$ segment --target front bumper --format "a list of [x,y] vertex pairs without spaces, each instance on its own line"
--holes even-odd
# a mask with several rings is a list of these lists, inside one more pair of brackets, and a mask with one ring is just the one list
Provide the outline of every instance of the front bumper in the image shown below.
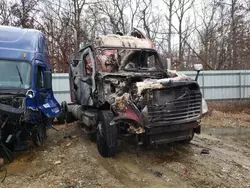
[[145,133],[149,139],[151,144],[158,144],[174,142],[183,140],[188,139],[193,136],[194,133],[200,133],[200,122],[196,121],[195,121],[193,122],[192,122],[184,124],[178,124],[159,127],[149,128],[146,129]]

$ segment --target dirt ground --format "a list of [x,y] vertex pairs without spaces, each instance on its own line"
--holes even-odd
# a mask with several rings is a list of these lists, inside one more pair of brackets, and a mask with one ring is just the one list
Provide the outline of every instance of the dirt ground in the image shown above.
[[96,144],[88,140],[83,134],[79,125],[75,123],[73,124],[56,126],[60,131],[49,130],[49,136],[42,148],[33,148],[25,152],[16,153],[14,162],[6,166],[8,174],[4,182],[0,183],[0,187],[17,188],[54,187],[65,188],[98,187],[116,188],[125,187],[180,187],[184,188],[189,187],[242,187],[250,187],[250,115],[246,112],[225,113],[214,110],[202,119],[202,135],[196,135],[190,144],[186,145],[175,144],[167,145],[161,145],[157,148],[137,149],[133,142],[123,141],[119,142],[119,151],[115,158],[109,159],[105,159],[100,157],[97,151]]

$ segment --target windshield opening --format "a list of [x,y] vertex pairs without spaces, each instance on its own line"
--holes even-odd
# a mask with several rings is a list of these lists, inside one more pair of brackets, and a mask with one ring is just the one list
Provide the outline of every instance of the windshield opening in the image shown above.
[[153,50],[141,49],[98,49],[96,53],[96,57],[97,65],[99,66],[99,70],[102,72],[118,72],[119,70],[130,71],[137,71],[141,70],[152,71],[162,70],[164,68],[163,67],[157,53]]
[[31,73],[31,66],[29,63],[25,62],[16,61],[4,60],[0,60],[0,87],[11,88],[17,88],[26,89],[30,88],[31,80],[30,81]]

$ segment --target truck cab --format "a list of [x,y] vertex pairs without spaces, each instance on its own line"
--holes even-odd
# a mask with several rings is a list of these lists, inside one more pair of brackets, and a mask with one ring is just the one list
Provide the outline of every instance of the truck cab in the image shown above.
[[[93,43],[85,46],[79,50],[79,57],[72,61],[69,76],[72,104],[63,106],[68,117],[82,121],[85,133],[92,139],[97,141],[97,149],[102,157],[114,157],[117,151],[117,142],[119,138],[126,137],[135,138],[137,144],[146,146],[179,141],[185,143],[187,143],[191,141],[195,133],[199,134],[201,125],[200,121],[203,115],[207,112],[206,103],[203,98],[197,81],[175,71],[165,70],[159,54],[155,49],[151,41],[142,37],[112,35],[98,36]],[[202,67],[197,67],[197,71],[201,71]]]
[[46,127],[52,126],[52,119],[59,116],[61,110],[60,106],[54,96],[52,88],[52,68],[49,60],[48,49],[48,45],[45,37],[43,33],[34,29],[28,29],[6,26],[0,26],[0,134],[1,148],[11,161],[12,156],[9,150],[23,150],[29,148],[29,139],[32,139],[34,145],[41,145],[46,137]]

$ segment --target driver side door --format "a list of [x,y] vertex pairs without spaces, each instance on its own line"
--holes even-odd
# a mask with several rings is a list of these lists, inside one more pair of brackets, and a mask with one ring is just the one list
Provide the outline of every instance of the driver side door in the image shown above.
[[81,62],[77,65],[78,75],[75,80],[75,82],[77,86],[77,90],[76,92],[78,100],[82,106],[92,106],[94,105],[93,98],[93,93],[95,89],[95,82],[94,78],[95,72],[95,64],[93,55],[92,51],[90,47],[88,47],[82,52],[81,57]]
[[37,92],[36,90],[37,97],[37,101],[39,109],[44,113],[44,115],[50,118],[54,117],[58,117],[60,113],[60,107],[58,103],[54,97],[52,89],[52,76],[50,71],[46,71],[46,69],[44,66],[40,65],[38,65],[36,71],[36,86]]

